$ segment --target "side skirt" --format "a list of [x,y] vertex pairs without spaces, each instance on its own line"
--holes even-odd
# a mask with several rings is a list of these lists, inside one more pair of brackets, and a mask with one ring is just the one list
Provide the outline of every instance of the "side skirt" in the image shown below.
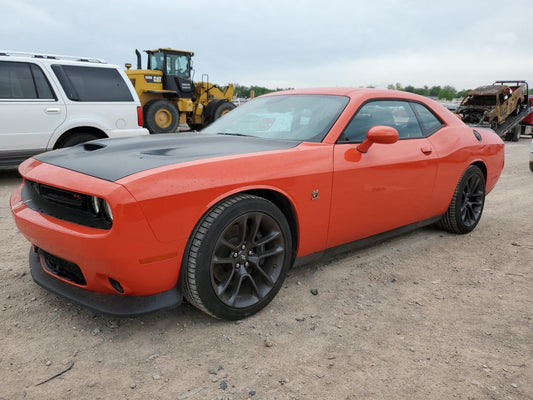
[[305,256],[297,258],[292,267],[297,267],[326,260],[339,255],[371,246],[389,239],[437,222],[441,219],[442,215],[439,215],[428,219],[404,226],[382,233],[338,246]]

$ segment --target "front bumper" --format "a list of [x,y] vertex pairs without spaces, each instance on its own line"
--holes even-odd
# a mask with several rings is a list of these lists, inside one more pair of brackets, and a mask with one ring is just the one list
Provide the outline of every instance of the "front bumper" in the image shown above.
[[31,274],[35,282],[46,289],[65,298],[95,311],[111,315],[121,316],[125,317],[138,315],[160,310],[170,309],[176,307],[181,304],[183,298],[179,283],[176,287],[169,290],[152,295],[142,296],[130,296],[92,292],[76,286],[67,283],[45,272],[41,263],[41,258],[37,252],[31,249],[29,256],[29,261]]
[[[40,249],[39,254],[30,254],[30,265],[33,279],[42,286],[73,301],[105,313],[119,315],[134,315],[176,306],[181,302],[179,276],[182,256],[186,243],[186,238],[163,242],[156,238],[138,203],[122,185],[30,160],[21,165],[24,178],[39,182],[47,182],[51,176],[66,184],[61,188],[87,194],[100,194],[110,202],[116,217],[110,229],[95,228],[74,223],[45,214],[29,207],[29,200],[22,197],[22,186],[13,192],[10,200],[11,210],[17,226],[35,249]],[[57,260],[57,265],[50,267],[50,260]]]

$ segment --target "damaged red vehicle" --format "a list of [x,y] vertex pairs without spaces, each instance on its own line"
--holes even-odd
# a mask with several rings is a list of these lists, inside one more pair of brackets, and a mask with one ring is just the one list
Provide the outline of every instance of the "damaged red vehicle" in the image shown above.
[[472,231],[481,219],[486,194],[495,186],[504,165],[503,142],[493,131],[469,128],[452,113],[431,99],[404,92],[382,90],[338,88],[279,92],[256,99],[230,112],[199,133],[160,135],[114,140],[97,140],[70,148],[37,155],[20,166],[23,183],[11,196],[11,207],[17,226],[31,244],[30,267],[34,280],[45,288],[98,311],[128,316],[178,306],[184,295],[194,306],[219,319],[240,319],[255,313],[267,305],[279,291],[289,267],[373,242],[424,225],[437,223],[445,230],[460,234]]

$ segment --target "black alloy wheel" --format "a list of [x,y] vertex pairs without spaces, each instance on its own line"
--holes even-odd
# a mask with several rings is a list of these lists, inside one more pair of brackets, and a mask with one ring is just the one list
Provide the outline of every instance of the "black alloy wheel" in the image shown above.
[[460,204],[461,204],[461,218],[464,225],[468,227],[471,227],[476,225],[480,219],[484,203],[484,181],[483,177],[476,174],[471,174],[466,179],[463,187]]
[[485,178],[480,168],[474,165],[470,165],[464,172],[455,190],[450,206],[442,218],[439,224],[442,228],[450,232],[462,234],[471,232],[477,225],[480,221],[484,205],[485,197]]
[[185,263],[185,295],[192,304],[214,317],[231,320],[240,319],[255,313],[268,304],[280,289],[292,258],[292,245],[290,229],[283,213],[271,202],[263,198],[245,194],[241,194],[226,199],[214,206],[198,223],[188,247],[188,252]]

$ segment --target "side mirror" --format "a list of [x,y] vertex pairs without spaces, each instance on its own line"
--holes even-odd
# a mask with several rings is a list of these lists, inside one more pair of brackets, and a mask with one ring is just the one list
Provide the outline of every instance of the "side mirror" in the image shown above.
[[357,150],[362,153],[367,153],[371,145],[375,143],[382,144],[391,144],[397,142],[399,139],[399,135],[397,130],[393,127],[377,125],[369,129],[367,133],[367,137],[362,143],[357,146]]

